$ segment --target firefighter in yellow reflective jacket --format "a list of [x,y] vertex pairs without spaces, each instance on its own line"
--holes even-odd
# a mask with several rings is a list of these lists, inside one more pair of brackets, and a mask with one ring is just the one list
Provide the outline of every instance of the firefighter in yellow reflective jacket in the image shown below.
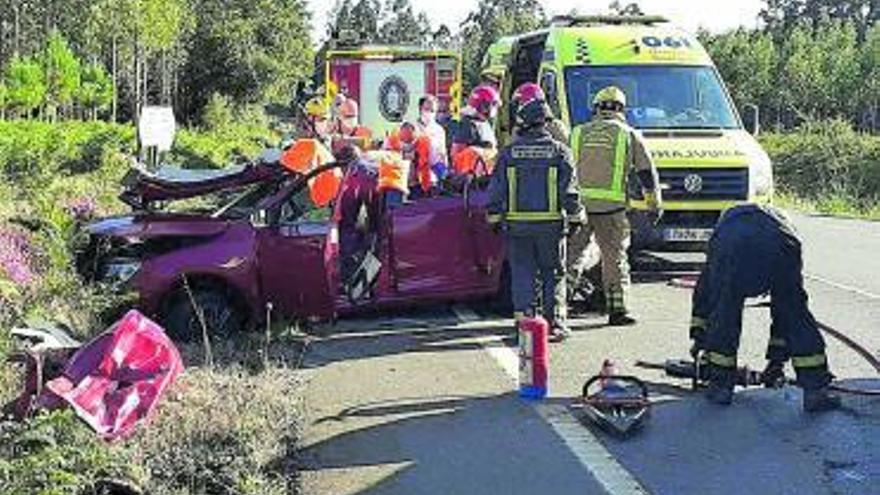
[[505,225],[507,235],[508,259],[511,271],[511,289],[515,318],[519,320],[529,313],[535,300],[535,279],[540,278],[542,289],[542,314],[551,325],[551,341],[563,341],[569,333],[565,323],[565,247],[563,241],[566,228],[577,229],[585,220],[577,189],[577,181],[569,148],[551,137],[546,126],[548,118],[543,100],[536,99],[517,110],[517,133],[512,143],[501,151],[490,182],[489,220],[497,225]]
[[630,281],[627,253],[630,242],[630,226],[627,217],[627,179],[631,167],[635,168],[649,208],[659,210],[661,201],[657,172],[641,135],[626,124],[624,115],[626,96],[620,88],[609,86],[598,92],[593,101],[593,120],[574,129],[571,138],[580,185],[588,216],[588,227],[576,233],[569,239],[569,272],[572,283],[576,285],[589,267],[589,244],[594,233],[601,255],[603,281],[610,326],[632,325],[636,321],[628,312],[627,299]]

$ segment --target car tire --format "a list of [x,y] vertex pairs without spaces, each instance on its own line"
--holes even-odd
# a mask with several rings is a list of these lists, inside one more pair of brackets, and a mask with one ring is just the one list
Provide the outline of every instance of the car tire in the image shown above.
[[209,336],[217,338],[227,338],[243,331],[246,323],[246,315],[227,293],[214,289],[204,289],[194,288],[191,299],[185,290],[176,296],[166,310],[163,319],[166,331],[173,340],[184,342],[189,342],[199,339],[202,333],[202,327],[198,314],[193,306],[193,300],[202,310]]

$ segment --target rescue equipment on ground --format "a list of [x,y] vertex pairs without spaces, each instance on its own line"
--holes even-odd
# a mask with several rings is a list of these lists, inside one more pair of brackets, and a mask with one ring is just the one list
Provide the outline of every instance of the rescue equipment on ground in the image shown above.
[[[637,361],[635,365],[640,368],[661,370],[665,372],[667,376],[692,380],[694,388],[700,388],[707,383],[709,379],[709,369],[707,365],[700,360],[667,359],[663,364]],[[759,386],[764,384],[763,376],[760,371],[756,371],[744,366],[736,368],[734,383],[742,387]]]
[[595,424],[605,430],[617,435],[626,435],[640,428],[650,415],[650,404],[647,386],[637,377],[619,374],[613,361],[605,359],[601,373],[590,378],[583,386],[581,401],[586,417]]
[[[709,380],[708,367],[699,361],[679,359],[669,359],[662,364],[637,361],[636,366],[647,369],[654,369],[664,371],[668,377],[691,379],[694,390],[706,386]],[[768,381],[762,372],[756,371],[744,366],[736,368],[735,377],[735,384],[742,387],[766,386],[772,388],[779,388],[785,385],[797,385],[797,381],[789,378],[783,378],[778,380]],[[828,386],[829,390],[853,395],[880,396],[880,390],[851,387],[836,383],[832,383]]]
[[517,325],[519,349],[519,394],[521,398],[536,400],[543,399],[547,393],[549,361],[548,348],[549,322],[542,317],[528,317],[520,320]]

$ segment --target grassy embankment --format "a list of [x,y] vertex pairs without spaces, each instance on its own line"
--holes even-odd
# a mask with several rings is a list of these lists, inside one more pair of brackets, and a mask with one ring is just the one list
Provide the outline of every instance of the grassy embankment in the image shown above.
[[880,219],[880,137],[856,132],[849,124],[839,121],[829,121],[805,124],[797,132],[784,134],[767,133],[759,139],[773,160],[778,191],[776,198],[779,205],[799,210],[817,213],[859,218]]
[[[158,495],[191,493],[286,494],[294,482],[293,447],[298,434],[299,378],[289,371],[297,357],[296,344],[279,326],[269,358],[264,358],[261,337],[244,337],[233,343],[215,343],[213,368],[206,365],[202,350],[196,346],[182,348],[189,369],[161,405],[156,420],[130,440],[107,446],[69,411],[43,415],[23,425],[0,422],[0,493],[12,495],[92,494],[100,479],[125,479]],[[124,211],[117,199],[120,179],[129,166],[126,156],[134,150],[134,131],[130,126],[73,122],[54,125],[32,122],[0,122],[0,403],[9,399],[18,390],[18,369],[3,363],[11,345],[8,330],[33,317],[64,322],[83,340],[103,330],[106,324],[98,315],[117,302],[102,287],[86,286],[78,279],[72,265],[74,248],[82,239],[77,226],[87,218]],[[277,140],[262,121],[251,125],[226,125],[210,131],[181,131],[173,154],[176,162],[195,167],[216,167],[258,153],[265,143]]]

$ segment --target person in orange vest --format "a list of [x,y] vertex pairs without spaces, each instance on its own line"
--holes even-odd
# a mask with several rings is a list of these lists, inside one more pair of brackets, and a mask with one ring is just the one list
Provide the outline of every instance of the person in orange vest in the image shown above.
[[491,121],[496,117],[501,101],[498,92],[494,87],[487,85],[481,85],[474,89],[469,97],[467,107],[461,111],[463,116],[453,135],[451,152],[454,172],[458,175],[468,175],[483,176],[490,175],[492,170],[492,164],[497,153],[497,141]]
[[431,156],[432,142],[428,135],[418,133],[414,123],[404,122],[397,131],[389,135],[384,144],[384,149],[400,153],[403,159],[408,160],[411,164],[408,178],[408,184],[411,193],[428,194],[437,181],[432,169],[430,160]]
[[[334,158],[319,138],[300,138],[283,150],[280,163],[288,170],[297,174],[304,175],[317,168],[332,162]],[[320,208],[327,207],[335,197],[342,180],[342,172],[337,168],[332,168],[321,173],[310,179],[308,183],[310,196],[314,204]]]
[[356,101],[343,95],[338,95],[334,101],[334,120],[332,131],[334,135],[333,144],[334,155],[346,144],[354,144],[364,151],[369,150],[372,138],[372,132],[367,128],[359,124],[359,107]]
[[368,159],[376,163],[378,170],[378,180],[377,189],[384,198],[387,208],[394,208],[402,204],[405,198],[409,193],[408,180],[410,167],[408,166],[410,162],[402,158],[400,154],[396,152],[386,151],[372,151],[367,154]]

